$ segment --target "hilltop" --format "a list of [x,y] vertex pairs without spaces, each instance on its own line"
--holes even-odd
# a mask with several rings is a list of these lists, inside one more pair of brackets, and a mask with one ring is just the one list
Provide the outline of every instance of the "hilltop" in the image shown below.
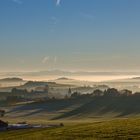
[[12,78],[8,78],[0,79],[0,82],[21,82],[25,81],[21,78],[14,77]]
[[75,79],[71,79],[66,77],[61,77],[57,79],[56,80],[56,81],[61,80],[73,80]]

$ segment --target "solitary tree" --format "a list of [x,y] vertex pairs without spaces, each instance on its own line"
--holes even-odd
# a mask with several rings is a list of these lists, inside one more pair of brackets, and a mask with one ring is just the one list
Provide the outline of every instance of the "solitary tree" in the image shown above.
[[5,110],[0,110],[0,116],[3,117],[4,117],[5,113]]
[[71,88],[69,88],[68,91],[68,96],[70,97],[72,93]]

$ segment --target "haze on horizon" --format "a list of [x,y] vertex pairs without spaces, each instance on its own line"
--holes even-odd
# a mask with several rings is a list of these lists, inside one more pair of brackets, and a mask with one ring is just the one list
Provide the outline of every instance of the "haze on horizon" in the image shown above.
[[51,69],[62,69],[70,71],[139,71],[140,67],[139,63],[140,57],[139,36],[140,38],[140,1],[138,0],[87,0],[36,0],[0,0],[0,5],[0,71],[39,71]]

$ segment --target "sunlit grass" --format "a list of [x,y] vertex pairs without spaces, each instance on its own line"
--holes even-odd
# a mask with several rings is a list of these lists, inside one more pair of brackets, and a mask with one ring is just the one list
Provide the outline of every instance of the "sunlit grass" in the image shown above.
[[140,139],[140,119],[120,119],[116,120],[106,121],[79,123],[77,124],[76,122],[71,125],[67,124],[63,127],[58,128],[40,129],[21,130],[4,132],[0,133],[0,140],[93,140],[108,139],[113,140],[111,139],[121,140],[136,139]]

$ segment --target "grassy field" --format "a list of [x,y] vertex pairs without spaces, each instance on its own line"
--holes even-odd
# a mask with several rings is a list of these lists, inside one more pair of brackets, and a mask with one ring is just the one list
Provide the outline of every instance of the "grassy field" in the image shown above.
[[91,122],[82,123],[76,123],[69,124],[66,123],[64,127],[57,128],[41,129],[17,130],[15,131],[1,132],[0,135],[0,140],[105,140],[103,139],[112,140],[139,140],[140,138],[140,119],[116,119],[116,120]]

